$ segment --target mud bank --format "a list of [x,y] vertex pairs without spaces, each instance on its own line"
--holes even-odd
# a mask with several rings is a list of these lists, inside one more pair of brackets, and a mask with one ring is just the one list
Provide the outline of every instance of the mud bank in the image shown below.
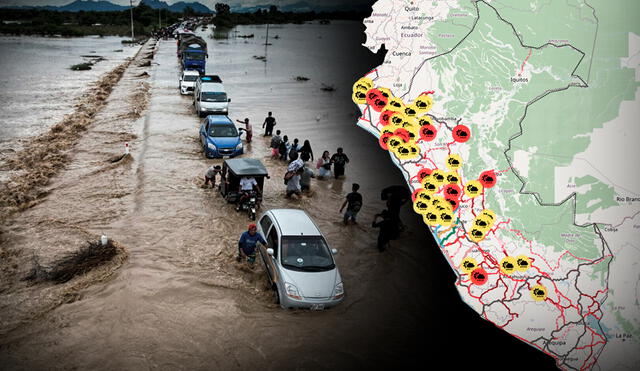
[[[156,44],[146,43],[138,52],[133,59],[129,59],[105,75],[98,81],[93,84],[76,104],[74,112],[68,115],[60,122],[52,127],[49,131],[34,138],[21,150],[4,159],[4,163],[0,165],[5,170],[14,172],[8,181],[0,183],[0,224],[13,213],[33,206],[49,193],[44,188],[49,182],[72,158],[70,152],[78,141],[85,135],[87,129],[94,121],[94,117],[104,106],[115,85],[119,82],[127,68],[134,62],[138,64],[149,64],[153,57],[153,52],[142,51]],[[130,102],[131,110],[125,117],[133,119],[138,117],[145,110],[148,99],[147,92],[149,88],[149,84],[143,83],[136,90]]]
[[[0,185],[0,335],[7,335],[13,330],[38,318],[61,304],[76,301],[80,296],[79,292],[93,284],[107,279],[127,260],[128,252],[120,243],[114,242],[117,247],[113,255],[93,269],[79,266],[87,262],[77,261],[78,267],[54,268],[61,261],[72,265],[73,259],[65,261],[65,257],[71,257],[90,241],[97,241],[103,232],[79,222],[76,216],[88,222],[99,222],[109,218],[110,208],[93,207],[91,215],[75,213],[78,207],[68,204],[74,201],[92,204],[91,190],[104,190],[106,185],[115,185],[111,179],[121,170],[130,167],[134,161],[131,155],[124,156],[124,144],[137,138],[132,129],[136,121],[146,110],[149,99],[149,84],[145,82],[149,68],[141,68],[140,64],[152,61],[156,42],[150,41],[143,45],[134,57],[121,64],[95,82],[79,100],[75,106],[75,111],[45,133],[28,141],[24,148],[5,159],[1,166],[11,173],[10,179]],[[117,187],[109,190],[107,199],[119,200],[126,192]],[[66,277],[62,279],[47,280],[43,279],[27,280],[30,276],[42,276],[48,267],[47,276]],[[83,157],[91,154],[90,166],[84,167]],[[82,271],[79,275],[69,273],[75,269]]]

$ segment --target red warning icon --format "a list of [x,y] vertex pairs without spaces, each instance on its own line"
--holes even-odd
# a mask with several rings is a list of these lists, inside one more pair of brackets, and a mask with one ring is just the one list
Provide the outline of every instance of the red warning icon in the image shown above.
[[452,132],[453,138],[456,142],[460,143],[464,143],[468,141],[470,137],[470,130],[467,126],[463,125],[456,125],[458,126],[454,127]]
[[369,90],[366,94],[366,101],[374,110],[378,112],[382,111],[387,104],[388,100],[382,93],[379,89],[374,88]]
[[443,192],[446,199],[459,199],[459,198],[461,194],[461,190],[459,186],[455,184],[447,184],[444,188]]
[[412,200],[415,202],[418,192],[419,193],[425,190],[422,188],[417,188],[417,190],[416,188],[412,194]]
[[383,133],[379,138],[379,143],[381,147],[385,150],[388,150],[388,141],[390,137],[394,135],[393,133]]
[[496,178],[495,172],[493,170],[489,170],[481,173],[478,179],[481,184],[482,184],[484,188],[489,188],[493,187],[496,183],[497,179]]
[[421,126],[419,131],[421,139],[426,141],[429,142],[435,139],[437,132],[436,128],[432,125],[428,124],[427,125]]
[[380,119],[380,123],[384,126],[389,125],[390,121],[389,120],[391,116],[391,115],[395,113],[394,111],[385,110],[381,112]]
[[476,285],[482,285],[486,283],[488,278],[486,272],[483,268],[479,267],[475,269],[470,273],[470,278],[472,282]]
[[418,172],[417,177],[420,182],[427,176],[431,174],[433,170],[428,168],[423,168]]
[[394,131],[394,135],[396,135],[400,137],[404,140],[405,143],[407,143],[411,140],[409,132],[405,129],[403,128],[399,128]]

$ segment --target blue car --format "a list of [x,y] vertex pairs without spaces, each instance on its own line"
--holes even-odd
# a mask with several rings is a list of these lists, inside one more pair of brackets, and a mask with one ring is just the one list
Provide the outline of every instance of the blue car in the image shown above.
[[209,115],[203,122],[200,128],[200,138],[205,156],[209,158],[219,158],[225,156],[234,157],[243,154],[243,145],[240,138],[240,133],[231,120],[227,116],[215,115]]

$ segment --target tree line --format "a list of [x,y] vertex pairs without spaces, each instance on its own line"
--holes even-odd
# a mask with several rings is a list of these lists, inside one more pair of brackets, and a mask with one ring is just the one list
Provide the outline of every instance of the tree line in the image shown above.
[[[71,36],[100,35],[114,35],[125,36],[130,35],[130,10],[102,12],[98,11],[65,12],[40,9],[0,9],[0,34],[21,35],[39,35],[50,36],[54,35]],[[159,10],[151,8],[144,3],[134,8],[133,12],[134,22],[134,30],[137,35],[146,35],[158,28]],[[183,17],[198,15],[192,8],[188,7],[181,14],[162,9],[160,14],[163,27],[178,22]]]

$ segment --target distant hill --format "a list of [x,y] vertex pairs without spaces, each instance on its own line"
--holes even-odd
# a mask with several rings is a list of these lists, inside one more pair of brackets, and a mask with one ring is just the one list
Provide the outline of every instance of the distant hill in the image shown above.
[[[12,6],[0,7],[0,9],[4,8],[15,9],[35,9],[61,11],[79,12],[80,11],[120,11],[129,9],[129,6],[123,6],[112,3],[108,1],[101,0],[97,1],[91,0],[76,0],[66,5],[60,6]],[[202,13],[212,13],[213,11],[206,6],[198,2],[187,2],[181,1],[177,3],[170,5],[163,1],[155,0],[143,0],[140,2],[154,9],[167,9],[173,12],[182,13],[186,7],[191,7],[194,11]]]
[[158,0],[142,0],[141,3],[150,7],[154,9],[168,9],[169,11],[181,13],[187,7],[191,7],[195,11],[201,13],[212,13],[212,10],[206,6],[198,2],[187,2],[181,1],[171,5],[168,5],[166,2]]
[[77,0],[73,2],[63,6],[55,7],[59,11],[69,11],[73,12],[84,11],[119,11],[129,9],[129,6],[123,6],[119,5],[106,1]]

